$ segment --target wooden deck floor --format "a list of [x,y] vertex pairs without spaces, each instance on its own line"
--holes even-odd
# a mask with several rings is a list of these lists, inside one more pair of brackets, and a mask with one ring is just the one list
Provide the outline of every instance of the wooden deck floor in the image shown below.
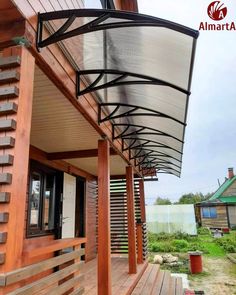
[[[112,295],[130,295],[133,290],[147,267],[147,263],[142,264],[138,265],[138,270],[137,274],[128,275],[128,261],[126,257],[112,257]],[[85,275],[85,278],[82,284],[85,288],[85,295],[97,295],[97,260],[95,259],[84,265],[82,271]]]
[[160,265],[157,265],[149,264],[145,271],[134,290],[133,289],[132,295],[183,295],[183,291],[182,282],[181,278],[176,278],[171,276],[169,271],[160,271],[159,266]]
[[[147,264],[138,265],[138,270],[137,274],[133,275],[128,275],[128,262],[127,258],[113,257],[112,260],[112,295],[183,295],[182,280],[178,278],[172,277],[168,271],[160,271],[159,265]],[[84,265],[83,270],[84,275],[85,273],[85,278],[83,282],[83,286],[85,287],[85,295],[97,295],[97,260],[92,260]]]

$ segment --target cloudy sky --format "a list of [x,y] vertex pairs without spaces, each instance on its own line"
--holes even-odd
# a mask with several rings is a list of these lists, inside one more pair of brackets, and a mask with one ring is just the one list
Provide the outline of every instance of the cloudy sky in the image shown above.
[[[205,193],[215,191],[218,187],[218,178],[221,184],[227,174],[227,167],[234,167],[236,173],[236,35],[236,31],[200,31],[197,48],[190,100],[185,140],[182,174],[180,179],[173,176],[161,174],[158,182],[145,182],[147,204],[152,204],[155,200],[157,196],[166,197],[176,201],[182,194],[190,192],[201,192]],[[207,16],[207,8],[211,1],[201,0],[167,0],[163,1],[151,0],[139,0],[139,12],[170,20],[193,28],[198,30],[200,22],[205,21],[211,23],[215,23]],[[225,1],[223,3],[227,6],[228,12],[225,20],[216,23],[236,22],[236,1]]]

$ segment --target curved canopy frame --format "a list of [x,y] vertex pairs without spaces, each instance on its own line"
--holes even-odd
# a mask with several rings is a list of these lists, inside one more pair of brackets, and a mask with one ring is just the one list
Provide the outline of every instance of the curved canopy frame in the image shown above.
[[[167,114],[154,110],[148,108],[136,105],[121,103],[100,103],[99,105],[99,109],[98,120],[99,124],[107,121],[114,120],[120,118],[125,118],[137,116],[151,116],[160,117],[172,120],[181,125],[187,126],[185,125],[187,124]],[[105,112],[102,111],[102,108],[104,108],[106,112],[107,108],[108,107],[115,107],[109,114],[104,116]],[[122,111],[122,107],[127,107],[128,109],[123,109]]]
[[181,159],[179,159],[175,157],[164,152],[160,151],[157,152],[156,150],[149,148],[140,147],[136,148],[133,148],[134,152],[132,156],[130,152],[130,160],[139,159],[145,157],[143,156],[150,157],[167,158],[171,160],[171,159],[177,162],[181,163]]
[[[101,124],[108,121],[112,123],[112,140],[121,139],[123,151],[129,150],[129,159],[133,159],[145,176],[155,169],[160,173],[168,173],[180,176],[188,104],[193,68],[196,43],[199,32],[188,27],[158,18],[131,12],[100,9],[76,9],[43,13],[38,15],[37,45],[38,51],[42,48],[58,42],[64,52],[68,57],[76,71],[76,92],[78,97],[88,93],[94,93],[99,103],[98,116],[98,123]],[[80,52],[76,51],[78,45]]]
[[[163,80],[148,76],[137,73],[133,73],[125,71],[118,70],[112,69],[96,69],[94,70],[83,70],[77,71],[77,96],[79,96],[92,92],[113,87],[117,87],[127,85],[140,85],[144,84],[149,85],[156,85],[169,87],[188,95],[192,94],[188,90]],[[93,82],[92,81],[90,85],[83,89],[80,89],[81,81],[81,77],[89,75],[95,75],[97,76]],[[114,77],[108,81],[108,75],[112,75],[116,77]],[[107,81],[101,83],[99,81]]]
[[[38,21],[37,44],[38,49],[42,48],[49,45],[72,37],[97,31],[121,28],[141,26],[162,27],[182,33],[197,39],[199,34],[199,32],[179,24],[158,18],[141,14],[123,11],[100,9],[75,9],[73,10],[66,10],[43,13],[38,13]],[[59,19],[66,19],[66,22],[55,32],[43,40],[43,26],[45,22]],[[77,18],[83,18],[88,17],[94,18],[90,22],[73,29],[69,30]]]
[[[146,135],[155,135],[159,136],[168,137],[172,138],[181,143],[183,143],[185,142],[176,137],[160,130],[153,128],[145,126],[132,124],[120,124],[114,123],[112,126],[113,141],[115,139],[121,138],[124,139],[131,136],[137,136],[137,137],[141,135],[141,136]],[[124,130],[119,132],[118,135],[115,135],[115,131],[118,132],[117,129],[118,131],[120,127],[124,127]]]
[[122,149],[123,151],[135,149],[144,147],[151,148],[151,147],[164,148],[172,150],[182,155],[183,153],[180,151],[170,146],[163,144],[160,142],[139,137],[140,138],[132,137],[125,137],[126,141],[128,140],[132,141],[127,145],[126,143],[126,146],[123,138],[122,141]]

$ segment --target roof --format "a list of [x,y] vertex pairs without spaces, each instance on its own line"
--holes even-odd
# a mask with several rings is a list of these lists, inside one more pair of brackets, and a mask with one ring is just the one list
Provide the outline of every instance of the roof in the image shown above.
[[[93,93],[99,103],[98,118],[98,124],[106,124],[108,120],[112,124],[113,140],[120,139],[122,143],[122,150],[128,152],[130,157],[143,175],[148,171],[154,169],[160,173],[167,173],[180,176],[187,114],[197,37],[198,32],[190,28],[165,20],[145,15],[123,11],[94,9],[80,9],[59,11],[39,14],[37,46],[41,48],[57,42],[68,57],[77,72],[77,95],[79,100],[85,93]],[[50,34],[45,36],[45,28]]]
[[236,196],[225,196],[221,198],[219,198],[220,200],[221,201],[225,203],[236,203]]
[[234,177],[230,179],[228,178],[218,189],[208,201],[213,201],[217,199],[225,203],[236,203],[236,196],[222,196],[222,195],[233,183],[236,179],[236,174]]

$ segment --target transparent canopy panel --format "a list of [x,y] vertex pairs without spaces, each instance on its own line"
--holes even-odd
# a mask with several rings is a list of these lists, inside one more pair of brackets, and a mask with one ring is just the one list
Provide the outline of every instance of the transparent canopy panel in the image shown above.
[[[39,23],[37,41],[38,49],[57,42],[69,59],[77,72],[77,96],[92,92],[101,106],[98,120],[100,124],[109,120],[113,125],[113,139],[121,138],[124,144],[124,149],[130,149],[131,159],[136,157],[141,169],[154,168],[158,171],[180,175],[187,113],[196,44],[198,32],[187,27],[165,20],[141,14],[114,10],[92,9],[80,9],[39,14]],[[146,160],[141,161],[136,151]]]

